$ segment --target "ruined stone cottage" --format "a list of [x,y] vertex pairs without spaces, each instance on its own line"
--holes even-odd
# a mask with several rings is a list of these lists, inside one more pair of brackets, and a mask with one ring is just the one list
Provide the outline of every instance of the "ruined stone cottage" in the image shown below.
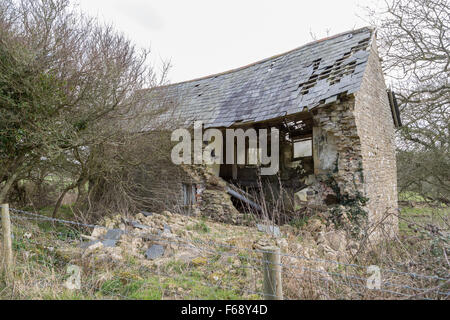
[[213,206],[224,206],[224,200],[214,202],[214,188],[226,190],[231,197],[240,199],[257,209],[258,205],[246,197],[253,190],[260,188],[285,191],[282,196],[290,200],[292,209],[313,208],[320,210],[345,206],[357,203],[368,215],[369,222],[379,221],[387,213],[397,212],[397,177],[394,138],[395,127],[401,125],[394,94],[387,90],[377,49],[375,29],[363,28],[310,43],[288,52],[230,71],[194,80],[166,86],[156,91],[168,102],[175,105],[173,111],[164,119],[182,119],[184,123],[192,125],[195,120],[203,122],[205,127],[223,130],[230,128],[278,128],[280,133],[280,172],[274,177],[258,177],[258,167],[253,165],[213,165],[208,172],[199,173],[199,168],[190,168],[189,176],[193,178],[171,183],[179,193],[178,203],[201,206],[213,202]]

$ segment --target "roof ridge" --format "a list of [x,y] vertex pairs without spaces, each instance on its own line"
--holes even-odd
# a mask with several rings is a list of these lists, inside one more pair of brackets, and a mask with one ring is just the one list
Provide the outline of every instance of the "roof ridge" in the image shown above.
[[364,27],[344,32],[307,43],[303,45],[283,53],[277,54],[273,56],[254,62],[244,66],[232,69],[222,72],[201,77],[189,80],[173,83],[158,87],[161,88],[188,83],[207,79],[231,73],[245,69],[268,61],[288,54],[293,52],[321,42],[337,38],[347,34],[354,33],[358,33],[365,30],[371,30],[371,32],[375,32],[376,28],[372,26],[366,26]]

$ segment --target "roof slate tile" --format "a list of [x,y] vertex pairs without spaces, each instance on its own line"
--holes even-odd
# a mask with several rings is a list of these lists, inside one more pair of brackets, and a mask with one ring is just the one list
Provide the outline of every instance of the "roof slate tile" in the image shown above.
[[173,101],[177,104],[172,117],[187,120],[193,118],[204,121],[206,127],[228,127],[237,122],[258,122],[300,112],[305,106],[311,109],[323,102],[329,103],[335,101],[340,94],[353,94],[359,90],[369,55],[369,50],[375,31],[371,28],[363,28],[311,43],[286,53],[256,63],[251,65],[224,73],[168,86],[151,89],[149,93],[154,95],[156,104],[162,104],[161,99]]

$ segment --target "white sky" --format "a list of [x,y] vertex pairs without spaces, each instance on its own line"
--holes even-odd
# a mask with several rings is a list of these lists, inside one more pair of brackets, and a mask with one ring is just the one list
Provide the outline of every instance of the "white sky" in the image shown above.
[[92,0],[78,0],[83,11],[92,15],[98,16],[101,20],[114,23],[117,29],[124,33],[138,45],[152,48],[152,58],[155,62],[170,59],[173,67],[169,77],[172,82],[188,80],[240,67],[295,48],[312,41],[311,32],[320,38],[349,30],[367,25],[358,15],[364,17],[365,13],[362,7],[375,4],[381,4],[379,0],[239,0]]

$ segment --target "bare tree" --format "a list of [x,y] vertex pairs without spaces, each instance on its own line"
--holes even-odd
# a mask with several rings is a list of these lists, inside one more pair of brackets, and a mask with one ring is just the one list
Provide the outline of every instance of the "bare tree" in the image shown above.
[[95,19],[84,15],[67,0],[4,0],[0,5],[1,60],[0,99],[1,108],[0,115],[0,202],[4,201],[14,182],[26,176],[35,168],[41,166],[51,166],[55,169],[66,170],[72,180],[71,184],[65,186],[57,203],[58,208],[65,193],[74,188],[78,189],[79,197],[83,197],[85,188],[91,174],[89,164],[103,146],[112,144],[116,141],[123,141],[124,135],[134,133],[140,130],[129,130],[130,126],[139,126],[138,122],[154,116],[155,112],[143,112],[150,99],[146,89],[165,82],[166,66],[159,78],[148,63],[149,50],[136,48],[124,35],[119,33],[110,25],[103,25]]
[[378,26],[378,35],[381,42],[381,51],[384,69],[397,94],[404,126],[398,133],[399,159],[399,180],[401,189],[418,192],[432,199],[449,202],[450,196],[450,91],[449,83],[450,41],[449,33],[450,17],[450,3],[446,0],[386,0],[384,12],[370,12],[377,19],[372,22]]

